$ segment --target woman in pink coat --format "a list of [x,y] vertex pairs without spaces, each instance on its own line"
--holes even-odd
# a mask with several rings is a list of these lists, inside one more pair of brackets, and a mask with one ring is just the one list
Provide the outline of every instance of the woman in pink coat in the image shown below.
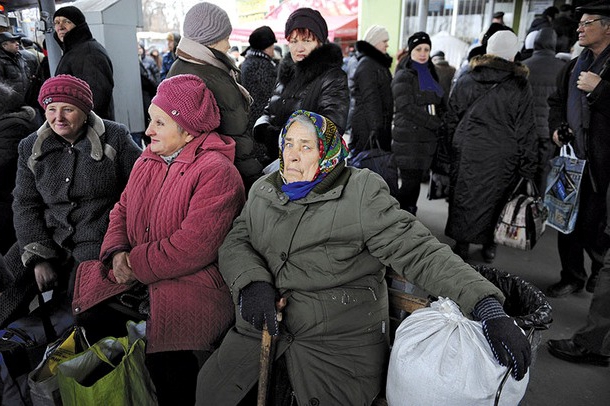
[[220,121],[219,109],[213,96],[202,80],[193,75],[178,75],[162,82],[149,109],[151,121],[146,133],[152,141],[136,163],[121,198],[110,214],[110,223],[101,248],[100,260],[83,263],[78,272],[72,309],[76,315],[84,314],[85,324],[94,329],[102,325],[124,323],[124,318],[109,318],[109,303],[128,304],[147,319],[147,365],[156,388],[160,404],[194,404],[197,372],[233,322],[234,314],[230,293],[217,268],[218,249],[244,203],[244,188],[239,174],[234,165],[235,143],[232,139],[214,132]]

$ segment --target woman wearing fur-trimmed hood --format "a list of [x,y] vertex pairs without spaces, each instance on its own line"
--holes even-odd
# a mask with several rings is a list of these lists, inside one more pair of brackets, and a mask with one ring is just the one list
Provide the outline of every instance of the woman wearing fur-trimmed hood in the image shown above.
[[262,115],[255,123],[253,133],[256,140],[265,143],[270,158],[277,157],[278,136],[282,127],[292,112],[301,109],[307,110],[323,115],[336,124],[340,134],[344,133],[349,107],[349,93],[346,74],[341,68],[343,59],[341,50],[337,45],[328,43],[328,28],[324,19],[318,11],[308,8],[301,8],[294,11],[288,18],[285,28],[285,36],[289,43],[289,53],[280,63],[276,87]]
[[449,213],[445,234],[456,240],[455,252],[463,258],[468,258],[469,243],[482,244],[484,261],[493,262],[496,250],[493,240],[494,228],[504,203],[521,176],[532,180],[535,173],[537,157],[537,145],[532,90],[527,79],[528,69],[520,63],[512,62],[519,48],[517,37],[511,31],[499,31],[491,37],[487,46],[487,54],[472,58],[469,71],[458,80],[450,96],[447,118],[447,124],[452,143],[451,193],[449,204]]

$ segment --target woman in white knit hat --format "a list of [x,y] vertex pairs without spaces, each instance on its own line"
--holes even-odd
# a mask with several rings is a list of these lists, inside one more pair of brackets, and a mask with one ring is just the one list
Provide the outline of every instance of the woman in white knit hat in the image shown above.
[[527,79],[528,69],[520,63],[513,61],[519,49],[518,37],[511,31],[503,30],[495,33],[488,40],[486,54],[474,57],[471,61],[469,71],[460,77],[452,90],[448,108],[447,124],[452,143],[451,194],[449,204],[449,213],[445,234],[456,241],[455,252],[465,259],[469,257],[469,243],[483,244],[482,256],[486,262],[492,262],[497,254],[493,238],[494,228],[506,199],[521,177],[533,179],[536,170],[537,156],[537,139],[534,114],[532,90]]

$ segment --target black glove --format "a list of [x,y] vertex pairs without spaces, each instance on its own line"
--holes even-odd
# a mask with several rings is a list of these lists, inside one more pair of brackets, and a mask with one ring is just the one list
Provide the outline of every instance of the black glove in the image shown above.
[[507,367],[512,366],[512,375],[518,381],[523,378],[531,362],[531,346],[524,332],[517,325],[514,320],[505,313],[500,303],[494,298],[490,296],[477,303],[473,312],[473,316],[482,322],[484,334],[490,346],[495,357],[498,361],[500,365]]
[[273,285],[267,282],[257,281],[249,284],[241,290],[240,297],[240,313],[243,319],[254,326],[258,330],[262,331],[265,321],[270,335],[277,335],[279,329],[276,315],[276,290]]

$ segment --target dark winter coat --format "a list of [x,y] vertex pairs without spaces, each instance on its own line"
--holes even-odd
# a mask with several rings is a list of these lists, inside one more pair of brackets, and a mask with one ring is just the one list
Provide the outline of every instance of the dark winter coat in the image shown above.
[[254,128],[254,136],[256,140],[265,143],[270,157],[277,156],[279,132],[294,111],[302,109],[314,112],[326,117],[337,125],[338,130],[341,134],[345,131],[349,106],[349,92],[346,75],[342,68],[342,55],[341,50],[336,44],[324,44],[310,53],[304,60],[294,64],[290,53],[284,57],[279,66],[278,81],[270,100],[262,115],[257,121]]
[[36,289],[33,268],[36,264],[45,261],[50,262],[58,274],[58,279],[63,282],[59,289],[65,289],[74,266],[81,262],[97,258],[108,223],[110,210],[118,200],[130,174],[131,169],[141,152],[132,139],[126,127],[120,124],[103,120],[91,111],[87,120],[87,132],[74,143],[70,144],[54,133],[46,121],[40,129],[20,142],[17,174],[13,205],[14,223],[18,241],[10,249],[5,257],[6,264],[11,280],[9,286],[0,286],[3,299],[0,303],[0,323],[19,314],[35,296]]
[[30,85],[30,70],[20,52],[13,54],[4,50],[0,47],[0,80],[22,96],[24,102],[26,98]]
[[[246,53],[245,59],[240,66],[241,74],[241,83],[248,91],[253,99],[253,103],[250,107],[248,125],[248,130],[251,132],[256,121],[263,113],[265,107],[268,103],[274,89],[277,78],[278,67],[271,57],[260,50],[250,49]],[[257,159],[264,165],[277,157],[277,152],[272,158],[267,156],[265,145],[259,144],[262,148],[257,148]]]
[[[233,164],[235,143],[231,138],[213,132],[196,138],[186,146],[169,166],[162,158],[147,148],[136,163],[120,200],[110,213],[110,222],[100,252],[100,260],[105,261],[118,251],[129,251],[131,265],[136,279],[148,286],[150,301],[150,317],[147,324],[147,352],[190,350],[212,351],[233,323],[234,314],[229,291],[217,268],[218,249],[245,201],[244,190],[240,176]],[[79,313],[106,299],[130,288],[129,284],[117,284],[113,274],[98,261],[88,261],[79,267],[73,305],[74,312]]]
[[449,102],[447,118],[447,127],[452,140],[451,188],[448,219],[445,234],[457,241],[484,244],[493,242],[493,231],[502,208],[520,176],[530,179],[534,178],[537,162],[537,144],[532,91],[527,79],[527,67],[489,54],[473,58],[470,64],[470,70],[459,79],[453,88]]
[[124,125],[102,119],[90,112],[87,123],[87,133],[71,145],[51,130],[47,122],[36,132],[24,139],[19,145],[19,157],[13,208],[17,235],[22,252],[22,260],[25,267],[43,260],[62,258],[67,250],[79,262],[97,257],[108,222],[108,215],[127,182],[132,167],[141,151],[134,143],[127,129]]
[[[548,123],[549,109],[547,98],[556,91],[557,77],[566,64],[564,61],[555,57],[556,35],[553,30],[549,28],[541,29],[534,43],[534,54],[522,63],[529,68],[529,81],[531,85],[534,98],[534,108],[538,141],[538,162],[539,166],[538,173],[543,174],[548,163],[555,153],[556,148],[550,136]],[[538,179],[539,185],[543,185],[542,180]]]
[[391,147],[391,134],[393,110],[393,102],[391,85],[392,77],[389,69],[392,63],[392,59],[388,54],[384,54],[366,41],[358,41],[355,46],[357,52],[356,56],[357,62],[353,74],[349,79],[350,91],[350,107],[348,119],[348,128],[351,128],[351,137],[350,149],[353,155],[362,150],[370,149],[369,138],[377,139],[383,149],[389,151]]
[[16,240],[13,222],[12,207],[13,198],[12,193],[15,186],[15,179],[17,170],[18,150],[18,145],[21,140],[36,130],[36,112],[30,107],[23,107],[15,112],[7,113],[0,116],[0,227],[0,254],[4,254]]
[[254,156],[254,143],[248,131],[248,118],[249,100],[245,98],[235,80],[228,71],[236,71],[237,69],[227,55],[214,49],[210,48],[216,59],[226,66],[226,71],[210,64],[203,64],[186,61],[181,58],[176,59],[167,75],[167,78],[181,74],[193,74],[201,78],[214,95],[221,114],[221,122],[217,131],[234,139],[236,143],[235,164],[248,188],[260,175],[262,167]]
[[113,90],[114,84],[112,63],[106,49],[94,39],[87,24],[83,23],[69,31],[64,38],[62,43],[55,32],[54,37],[63,50],[63,55],[58,64],[55,74],[68,74],[80,78],[88,83],[93,94],[94,104],[93,109],[98,116],[104,119],[114,120]]
[[[417,73],[411,66],[411,60],[407,57],[404,62],[400,64],[392,81],[392,92],[394,99],[394,126],[392,132],[392,149],[397,165],[403,169],[427,171],[430,167],[431,161],[437,145],[437,132],[442,123],[442,116],[445,110],[443,97],[432,91],[420,91],[419,86],[419,81]],[[433,63],[429,60],[428,65],[434,79],[439,81]],[[429,113],[429,105],[435,105],[435,116]]]
[[[610,138],[608,134],[610,127],[610,79],[610,68],[607,67],[602,76],[602,80],[590,94],[585,97],[590,113],[590,122],[588,130],[584,133],[577,134],[576,138],[573,143],[576,156],[587,160],[586,172],[590,175],[596,190],[604,194],[610,182]],[[549,129],[552,134],[562,122],[567,122],[566,112],[569,77],[578,59],[574,58],[565,68],[558,78],[556,93],[550,96],[549,101],[550,110],[549,117]],[[584,58],[591,50],[585,49],[578,58]],[[610,51],[610,47],[602,52],[606,53]],[[610,60],[610,56],[606,60],[606,65]]]
[[479,299],[492,295],[503,300],[500,291],[452,253],[446,245],[439,243],[415,217],[399,208],[381,177],[373,172],[340,165],[302,199],[291,202],[281,190],[282,182],[278,172],[261,179],[252,187],[245,207],[219,251],[220,270],[231,290],[236,312],[236,326],[231,329],[220,347],[205,364],[200,372],[197,399],[197,405],[236,405],[258,380],[261,333],[239,315],[239,299],[241,290],[254,280],[272,283],[287,299],[277,343],[276,358],[284,354],[297,405],[370,405],[382,387],[389,352],[387,287],[384,280],[385,266],[388,266],[431,293],[454,299],[468,316]]

